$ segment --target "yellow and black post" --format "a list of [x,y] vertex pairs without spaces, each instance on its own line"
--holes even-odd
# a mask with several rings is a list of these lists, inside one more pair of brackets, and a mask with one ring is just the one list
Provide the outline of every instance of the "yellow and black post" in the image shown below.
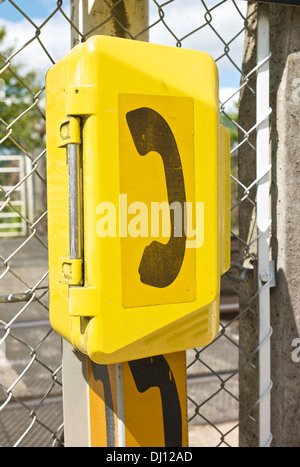
[[[49,71],[46,82],[48,178],[50,318],[53,327],[63,338],[63,369],[65,446],[114,447],[188,447],[186,368],[186,349],[203,346],[212,341],[218,330],[219,318],[220,277],[229,267],[230,231],[229,135],[219,122],[217,66],[209,55],[201,52],[162,46],[128,39],[131,29],[130,11],[135,11],[135,18],[145,22],[148,15],[136,15],[140,7],[146,13],[148,2],[133,0],[126,2],[87,1],[72,2],[73,19],[77,18],[77,28],[86,40],[78,45]],[[121,31],[125,37],[111,37],[111,32]],[[147,30],[147,23],[139,24],[141,32]],[[97,30],[94,20],[106,26]],[[108,20],[98,20],[106,12]],[[71,41],[77,43],[76,33]]]

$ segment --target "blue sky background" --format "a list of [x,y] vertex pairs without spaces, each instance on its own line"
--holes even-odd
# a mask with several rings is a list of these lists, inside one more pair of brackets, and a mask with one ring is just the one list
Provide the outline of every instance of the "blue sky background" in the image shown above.
[[[14,0],[14,3],[24,11],[29,17],[34,18],[44,18],[52,12],[55,8],[57,4],[57,0]],[[12,4],[7,0],[1,5],[0,14],[2,18],[8,20],[8,21],[17,22],[21,20],[22,16]]]
[[[200,0],[177,0],[164,6],[165,20],[170,28],[178,37],[182,37],[205,22],[204,17],[205,9],[201,5]],[[19,48],[35,35],[35,29],[25,18],[9,1],[5,0],[0,6],[0,26],[4,25],[7,31],[6,46]],[[59,11],[42,30],[40,38],[55,61],[63,57],[68,51],[70,47],[70,27]],[[243,28],[243,19],[238,13],[232,2],[228,1],[212,11],[213,25],[223,38],[227,42]],[[224,46],[210,27],[207,26],[183,41],[182,46],[188,48],[205,51],[211,54],[215,60],[224,52]],[[14,0],[15,4],[21,8],[38,26],[54,11],[57,5],[57,0]],[[39,44],[35,41],[14,59],[22,61],[25,66],[31,66],[38,72],[45,73],[51,64],[45,53],[41,51]],[[229,91],[239,87],[240,77],[239,73],[226,57],[217,63],[220,75],[220,88]],[[150,30],[150,42],[176,46],[176,41],[161,23]],[[230,46],[230,54],[239,67],[241,65],[243,45],[243,34]],[[150,23],[158,19],[157,6],[150,0]],[[64,0],[63,5],[64,10],[69,17],[70,14],[70,0]],[[238,6],[245,12],[247,3],[243,0],[236,0]],[[206,5],[210,7],[219,3],[217,0],[206,0]]]

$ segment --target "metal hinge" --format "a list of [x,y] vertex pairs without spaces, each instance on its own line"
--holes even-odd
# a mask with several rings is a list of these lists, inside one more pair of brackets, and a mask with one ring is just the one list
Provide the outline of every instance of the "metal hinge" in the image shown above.
[[83,283],[83,259],[72,259],[68,257],[60,257],[59,259],[62,273],[61,282],[65,283],[71,286],[81,286]]
[[72,286],[78,286],[83,284],[83,252],[82,225],[83,221],[82,210],[82,193],[81,146],[82,142],[81,137],[81,120],[77,117],[70,116],[65,119],[58,122],[58,148],[66,148],[67,154],[68,170],[69,204],[69,256],[61,257],[59,259],[61,267],[62,276],[61,281]]
[[80,118],[76,117],[67,117],[67,118],[58,122],[58,148],[66,148],[70,144],[81,144],[81,123]]

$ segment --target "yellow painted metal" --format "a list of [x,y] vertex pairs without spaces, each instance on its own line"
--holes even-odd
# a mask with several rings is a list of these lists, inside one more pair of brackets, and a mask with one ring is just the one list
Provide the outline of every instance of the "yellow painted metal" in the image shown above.
[[62,148],[66,148],[68,144],[81,144],[81,133],[80,118],[70,117],[58,122],[58,147]]
[[[152,263],[145,257],[148,249],[150,258],[156,254],[156,258],[153,267],[157,285],[162,281],[167,281],[170,272],[169,282],[174,278],[178,256],[169,244],[169,252],[174,255],[170,258],[166,246],[171,236],[169,203],[175,200],[169,199],[171,188],[167,186],[162,155],[153,151],[143,157],[138,153],[127,124],[126,115],[136,109],[153,109],[169,123],[176,140],[180,156],[184,181],[185,200],[193,209],[189,220],[195,219],[195,165],[194,142],[194,101],[189,97],[152,96],[121,94],[119,98],[120,167],[120,191],[127,197],[123,201],[124,207],[121,211],[121,220],[124,225],[121,240],[122,280],[122,303],[125,308],[141,307],[142,306],[195,302],[196,298],[196,248],[185,248],[184,257],[179,274],[171,284],[165,287],[149,286]],[[176,245],[174,240],[174,248],[180,247],[180,242],[185,242],[183,224],[184,218],[184,210],[180,203],[176,207],[178,214],[178,226],[180,237]],[[164,275],[159,279],[158,275],[159,262],[163,262]],[[158,244],[150,246],[152,242],[158,242],[162,245],[160,254]],[[180,181],[177,175],[174,181],[178,187]],[[177,188],[176,201],[181,196]],[[146,266],[143,272],[143,261]],[[172,177],[168,184],[173,183]],[[175,173],[179,170],[176,166]],[[154,113],[152,117],[157,118]]]
[[220,262],[220,270],[222,276],[230,267],[230,254],[231,250],[230,245],[231,215],[230,208],[231,198],[230,175],[230,135],[227,129],[221,125],[220,128],[220,149],[219,153],[220,159],[220,172],[221,176],[220,185],[220,203],[219,210],[221,230],[220,237],[220,251],[221,255]]
[[[125,363],[123,367],[125,425],[126,447],[188,447],[188,422],[187,399],[186,366],[186,352],[179,352],[174,354],[162,355],[147,359]],[[147,424],[142,420],[147,420]]]
[[[81,352],[88,354],[93,362],[109,364],[174,352],[208,344],[216,335],[219,323],[220,277],[229,266],[230,244],[229,144],[225,129],[220,129],[218,102],[218,78],[216,64],[206,53],[96,35],[85,43],[76,47],[49,71],[46,84],[47,106],[48,194],[49,226],[50,317],[53,328]],[[69,255],[68,171],[65,148],[57,141],[58,122],[71,116],[81,119],[83,191],[83,287],[70,286],[61,281],[61,256]],[[144,219],[138,207],[146,205],[149,214],[151,202],[170,202],[176,200],[181,208],[185,203],[192,203],[187,219],[198,233],[196,248],[176,236],[174,219],[170,210],[170,238],[162,235],[146,236]],[[151,219],[148,215],[148,233],[151,233]]]
[[72,259],[68,257],[59,257],[59,261],[61,265],[61,282],[65,283],[71,286],[82,285],[83,281],[83,270],[82,272],[83,264],[83,259]]
[[[155,357],[123,363],[123,386],[124,408],[125,442],[126,447],[188,447],[187,396],[186,371],[186,351]],[[89,360],[88,378],[89,386],[90,429],[91,447],[117,447],[119,443],[118,436],[118,413],[117,394],[116,365],[98,365]]]

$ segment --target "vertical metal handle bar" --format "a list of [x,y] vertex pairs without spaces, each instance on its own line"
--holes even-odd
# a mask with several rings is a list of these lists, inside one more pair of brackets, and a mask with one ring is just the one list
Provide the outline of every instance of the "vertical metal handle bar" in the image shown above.
[[258,67],[257,76],[257,122],[261,122],[258,127],[257,132],[257,177],[258,181],[257,190],[257,217],[258,239],[258,283],[259,293],[258,297],[259,317],[259,396],[260,400],[259,409],[259,443],[260,447],[270,446],[271,440],[271,409],[270,390],[272,386],[271,382],[270,353],[270,286],[263,281],[264,275],[269,274],[270,255],[269,251],[270,233],[270,202],[269,198],[270,184],[269,123],[268,117],[262,119],[262,116],[269,115],[269,91],[270,87],[269,72],[269,60],[264,60],[270,55],[269,44],[269,12],[268,5],[264,5],[258,10],[257,49],[257,63],[262,65]]
[[81,222],[80,207],[80,144],[70,144],[67,146],[68,162],[69,193],[69,254],[71,259],[78,259],[82,257],[81,246],[81,229],[80,222]]

